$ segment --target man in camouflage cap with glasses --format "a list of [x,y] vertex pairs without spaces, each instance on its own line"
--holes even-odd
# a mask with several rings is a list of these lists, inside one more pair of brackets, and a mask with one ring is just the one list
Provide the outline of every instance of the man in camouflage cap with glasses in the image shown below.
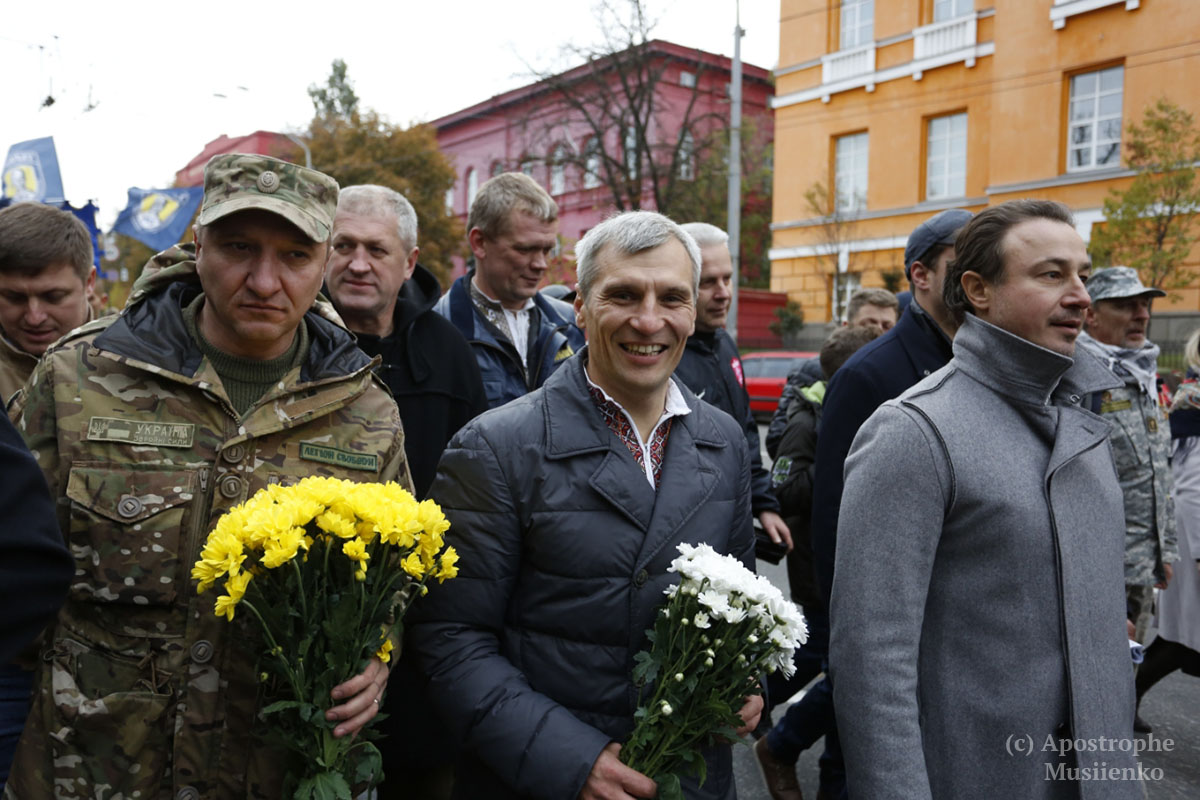
[[1173,494],[1173,479],[1169,463],[1170,439],[1166,410],[1160,401],[1157,372],[1158,347],[1147,339],[1152,299],[1166,295],[1164,291],[1143,285],[1135,268],[1120,266],[1094,271],[1086,285],[1092,303],[1085,320],[1086,331],[1078,338],[1078,345],[1100,357],[1125,386],[1091,397],[1091,409],[1114,424],[1110,440],[1124,499],[1126,530],[1125,570],[1128,617],[1135,627],[1134,638],[1143,643],[1149,628],[1155,587],[1165,589],[1172,576],[1172,563],[1178,560]]
[[[360,481],[396,480],[411,489],[396,405],[371,373],[372,364],[319,296],[339,187],[329,176],[269,157],[229,154],[210,160],[194,244],[176,246],[152,258],[121,314],[84,325],[48,351],[13,410],[14,420],[41,467],[57,504],[59,526],[75,558],[75,578],[63,609],[44,635],[31,715],[20,743],[5,797],[13,800],[110,796],[117,798],[280,798],[284,759],[251,737],[257,713],[256,637],[244,618],[228,622],[213,613],[214,594],[197,595],[189,570],[218,516],[265,486],[319,474]],[[388,669],[375,659],[362,674],[334,689],[336,736],[353,735],[376,714]]]

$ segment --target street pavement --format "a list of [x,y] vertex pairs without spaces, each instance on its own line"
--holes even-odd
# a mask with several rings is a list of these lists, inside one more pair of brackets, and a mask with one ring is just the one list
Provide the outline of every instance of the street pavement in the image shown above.
[[[1146,800],[1197,800],[1200,796],[1200,680],[1176,672],[1158,684],[1145,695],[1140,714],[1154,729],[1152,735],[1135,735],[1148,744],[1141,760],[1145,774],[1154,778],[1145,782]],[[770,800],[750,746],[734,746],[734,770],[739,800]],[[804,797],[813,800],[817,794],[818,771],[817,760],[823,746],[823,740],[804,753],[797,765],[797,773]],[[787,579],[784,566],[763,563],[758,570],[786,593]],[[766,426],[759,425],[760,440],[765,440]],[[780,708],[773,717],[777,721],[785,709]],[[763,459],[769,470],[769,460],[764,449]]]

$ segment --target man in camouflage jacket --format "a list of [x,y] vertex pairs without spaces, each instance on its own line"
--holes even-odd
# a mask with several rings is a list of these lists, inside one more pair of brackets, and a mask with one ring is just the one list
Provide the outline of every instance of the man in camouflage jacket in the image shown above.
[[1170,438],[1166,412],[1159,402],[1156,366],[1159,348],[1146,338],[1151,300],[1166,293],[1143,285],[1134,268],[1114,267],[1094,272],[1086,285],[1093,304],[1086,314],[1086,333],[1079,337],[1079,344],[1102,359],[1125,385],[1091,397],[1091,409],[1113,424],[1110,442],[1123,495],[1126,521],[1125,573],[1128,614],[1139,642],[1144,641],[1150,621],[1154,587],[1165,588],[1172,575],[1171,563],[1178,560],[1173,494],[1173,479],[1169,464]]
[[[127,798],[184,800],[280,797],[280,758],[251,737],[257,709],[256,637],[244,618],[228,622],[213,615],[213,594],[197,595],[189,571],[218,516],[268,484],[320,474],[364,481],[396,480],[410,489],[397,407],[371,374],[372,363],[318,297],[338,188],[329,176],[259,156],[224,155],[209,162],[193,261],[191,245],[173,248],[152,260],[121,315],[84,325],[48,352],[14,406],[14,418],[48,480],[63,534],[75,559],[75,576],[65,605],[44,639],[32,710],[4,796],[9,800]],[[331,711],[343,736],[354,733],[376,713],[387,670],[376,659],[364,673],[334,690],[344,703]]]

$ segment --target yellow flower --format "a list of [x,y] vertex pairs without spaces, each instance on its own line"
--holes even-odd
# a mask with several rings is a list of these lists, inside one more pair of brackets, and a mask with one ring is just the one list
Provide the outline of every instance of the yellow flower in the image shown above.
[[331,510],[316,517],[316,523],[319,528],[340,538],[346,539],[356,536],[357,530],[352,510],[348,516]]
[[265,543],[264,553],[261,561],[262,565],[269,569],[273,569],[292,560],[296,555],[300,547],[305,544],[305,532],[303,528],[291,528],[277,534]]
[[379,658],[385,664],[391,661],[391,653],[394,647],[392,641],[389,639],[385,639],[377,652],[376,650],[375,656]]
[[227,595],[222,595],[217,598],[215,605],[215,613],[217,617],[225,616],[228,621],[232,621],[234,617],[235,609],[237,602]]
[[453,547],[447,547],[443,553],[440,560],[440,567],[436,575],[437,578],[440,583],[447,579],[451,579],[457,576],[458,572],[456,564],[459,556]]
[[349,558],[358,564],[355,575],[357,580],[365,580],[367,569],[367,562],[370,558],[370,554],[367,552],[366,545],[363,541],[357,538],[346,540],[342,547],[343,553]]
[[414,552],[401,561],[401,567],[406,573],[414,578],[421,579],[424,574],[424,568],[421,561],[419,553]]

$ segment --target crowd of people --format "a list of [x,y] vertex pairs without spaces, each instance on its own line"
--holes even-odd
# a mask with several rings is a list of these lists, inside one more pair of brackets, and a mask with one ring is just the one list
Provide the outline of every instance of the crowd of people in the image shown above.
[[[1082,779],[1090,754],[1052,750],[1014,759],[1005,739],[1129,740],[1142,694],[1174,669],[1200,674],[1199,472],[1191,454],[1200,431],[1200,384],[1186,382],[1172,401],[1161,389],[1147,327],[1154,290],[1125,267],[1093,271],[1068,209],[1054,202],[1014,200],[979,212],[944,210],[913,230],[904,253],[908,293],[860,289],[819,352],[790,375],[764,443],[773,463],[765,468],[733,337],[725,330],[734,275],[726,234],[716,227],[640,210],[611,216],[575,244],[577,286],[566,299],[541,289],[557,236],[557,204],[531,177],[507,172],[481,185],[467,216],[471,268],[445,292],[421,264],[417,215],[403,195],[382,186],[340,186],[327,175],[268,157],[232,154],[210,160],[194,240],[153,256],[120,313],[98,317],[88,232],[69,213],[27,202],[0,211],[0,388],[10,413],[0,421],[4,619],[0,644],[0,777],[7,800],[279,798],[285,760],[258,738],[257,649],[250,627],[217,621],[189,578],[192,561],[217,518],[262,488],[312,475],[397,483],[442,505],[461,571],[410,609],[398,659],[378,660],[333,690],[326,718],[336,737],[355,736],[383,710],[384,798],[652,798],[656,783],[619,760],[639,697],[631,667],[668,589],[677,545],[704,543],[753,567],[757,534],[787,549],[790,592],[810,623],[795,675],[749,688],[739,715],[774,800],[801,800],[794,767],[801,752],[823,739],[819,798],[1136,798],[1142,790],[1130,752],[1106,754],[1118,778]],[[714,740],[683,796],[695,800],[736,798],[730,743]],[[1158,588],[1159,632],[1136,675],[1128,641],[1146,642]],[[1187,345],[1191,365],[1200,372],[1200,333]],[[807,687],[772,726],[769,712]]]

